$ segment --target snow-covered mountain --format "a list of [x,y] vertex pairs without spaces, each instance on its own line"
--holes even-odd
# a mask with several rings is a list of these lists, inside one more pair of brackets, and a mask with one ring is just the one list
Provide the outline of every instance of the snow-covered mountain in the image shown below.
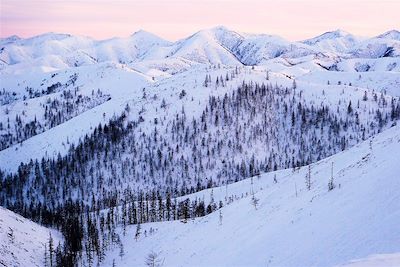
[[[345,264],[354,259],[373,258],[372,254],[398,253],[394,225],[399,218],[397,201],[399,186],[397,182],[400,108],[400,65],[398,32],[394,30],[372,38],[357,37],[338,29],[304,41],[292,42],[274,35],[241,33],[220,26],[200,31],[175,42],[170,42],[144,31],[139,31],[128,37],[97,40],[88,37],[50,33],[24,39],[14,36],[0,39],[0,204],[36,222],[59,229],[66,242],[56,249],[58,265],[105,266],[142,266],[151,249],[162,258],[165,266],[208,265],[331,266]],[[37,254],[44,256],[43,246],[35,244]],[[334,179],[328,191],[332,162]],[[15,231],[26,231],[20,224]],[[41,230],[42,240],[49,240]],[[34,264],[42,265],[37,257]]]
[[241,40],[241,36],[238,34],[221,27],[211,29],[199,31],[191,36],[175,43],[172,47],[167,57],[181,57],[194,62],[210,64],[235,65],[240,65],[240,63],[233,53],[228,49]]
[[306,44],[318,48],[322,51],[328,51],[345,57],[360,58],[371,58],[394,57],[398,57],[400,49],[399,32],[395,30],[389,31],[373,38],[358,37],[341,30],[337,30],[332,32],[327,32],[314,38],[303,41]]
[[160,48],[169,46],[171,43],[162,39],[159,37],[145,31],[141,30],[126,38],[115,38],[99,42],[93,51],[88,50],[88,54],[92,55],[96,60],[101,62],[106,61],[110,61],[122,63],[126,63],[134,61],[141,61],[145,59],[156,59],[160,57]]
[[384,33],[377,36],[376,37],[376,38],[389,39],[396,40],[400,41],[400,32],[397,30],[391,30],[389,31],[388,31]]
[[270,59],[276,58],[281,56],[287,58],[295,58],[317,53],[318,52],[311,47],[307,46],[300,43],[296,43],[290,42],[282,38],[277,36],[268,35],[262,34],[264,35],[247,35],[247,38],[236,47],[234,51],[237,56],[244,64],[249,65],[258,65],[264,63]]
[[374,39],[369,39],[359,44],[357,48],[353,52],[355,56],[362,58],[371,58],[394,57],[400,57],[400,40],[390,39],[376,38]]
[[143,60],[145,58],[159,58],[157,47],[161,47],[168,46],[170,43],[150,33],[143,31],[139,31],[126,38],[117,38],[101,41],[97,41],[87,37],[62,34],[49,33],[26,39],[8,39],[3,41],[0,57],[1,61],[9,65],[21,65],[13,69],[23,68],[27,69],[32,66],[45,68],[51,70],[84,65],[95,64],[99,62],[111,61],[117,63],[125,63]]
[[335,30],[337,31],[327,32],[323,34],[316,37],[303,41],[303,43],[317,48],[322,51],[326,51],[341,54],[346,54],[356,46],[362,41],[362,39],[342,30]]
[[398,32],[394,30],[370,39],[358,37],[341,30],[325,33],[319,36],[300,42],[291,42],[277,36],[239,33],[221,26],[210,29],[203,30],[176,42],[169,42],[142,30],[126,38],[116,38],[98,41],[87,37],[64,34],[49,33],[25,39],[14,36],[0,40],[0,56],[2,72],[11,73],[31,71],[50,71],[72,67],[94,64],[100,62],[111,61],[115,63],[123,63],[142,62],[146,66],[151,61],[157,61],[159,70],[165,59],[186,60],[195,64],[254,65],[263,64],[270,59],[279,57],[294,58],[322,53],[326,55],[331,54],[338,56],[370,58],[389,57],[397,57],[399,53],[399,43]]
[[[390,254],[399,252],[399,234],[397,230],[400,218],[399,183],[400,160],[397,153],[400,149],[400,127],[396,126],[348,150],[311,165],[296,169],[289,169],[265,174],[230,185],[206,190],[186,197],[190,199],[210,199],[211,195],[217,204],[221,200],[224,206],[217,212],[187,222],[177,221],[157,223],[150,223],[143,225],[138,240],[133,239],[137,231],[136,225],[127,227],[126,234],[122,239],[124,255],[120,257],[120,247],[107,253],[103,266],[110,266],[113,261],[119,266],[144,266],[149,254],[154,252],[162,266],[342,266],[354,260],[377,254]],[[376,266],[397,266],[400,262],[399,254],[391,259],[390,255],[378,257],[370,261]],[[307,174],[311,174],[310,190],[306,188]],[[333,176],[333,189],[329,191],[328,184]]]

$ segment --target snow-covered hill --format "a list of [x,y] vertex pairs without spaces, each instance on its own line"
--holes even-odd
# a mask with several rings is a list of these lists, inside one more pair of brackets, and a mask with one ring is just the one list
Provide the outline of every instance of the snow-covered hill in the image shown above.
[[392,30],[372,38],[360,37],[355,36],[342,30],[335,30],[337,31],[327,32],[319,36],[303,41],[303,43],[319,49],[322,51],[331,52],[345,57],[368,58],[394,57],[398,57],[400,49],[399,36],[399,32],[395,30]]
[[20,267],[27,266],[45,266],[45,246],[49,247],[50,233],[54,246],[58,245],[62,240],[62,235],[57,231],[43,227],[21,216],[1,207],[0,208],[0,266],[7,266]]
[[357,48],[352,52],[356,57],[363,58],[372,58],[393,57],[400,57],[400,41],[397,40],[378,38],[373,39],[369,39],[359,44]]
[[[143,224],[139,240],[135,240],[136,225],[128,227],[126,235],[122,239],[125,254],[120,258],[118,248],[106,254],[106,259],[102,266],[110,266],[114,260],[117,266],[145,266],[145,259],[152,251],[159,255],[157,259],[165,266],[333,266],[345,264],[354,259],[365,258],[373,254],[385,254],[399,252],[399,240],[398,223],[400,219],[400,200],[398,192],[400,188],[398,176],[400,169],[400,160],[396,152],[400,150],[400,127],[396,126],[351,149],[311,165],[311,190],[306,189],[305,180],[309,170],[307,166],[295,170],[291,169],[265,174],[233,184],[196,193],[196,197],[209,198],[212,193],[216,202],[222,200],[225,206],[220,210],[200,219],[190,220],[186,223],[179,221]],[[374,266],[385,266],[385,257],[376,258]],[[256,209],[253,204],[251,190],[255,192],[254,197],[259,200]],[[327,187],[332,173],[334,188],[329,191]],[[227,204],[229,198],[233,199],[233,203]],[[400,264],[397,256],[395,264]]]
[[[14,36],[0,40],[0,204],[35,220],[64,230],[67,244],[59,258],[85,265],[98,260],[105,266],[140,266],[152,249],[167,266],[230,266],[234,265],[271,266],[339,266],[357,259],[375,260],[374,254],[389,254],[399,252],[399,237],[394,226],[399,217],[398,171],[400,142],[400,80],[399,33],[395,30],[370,38],[358,37],[340,30],[329,32],[305,41],[291,42],[277,35],[239,33],[221,26],[201,31],[172,43],[142,30],[128,37],[96,40],[87,37],[50,33],[24,39]],[[14,230],[29,233],[37,240],[48,240],[45,228],[36,239],[36,230],[25,229],[26,221]],[[335,189],[327,191],[332,163]],[[311,162],[311,189],[307,190],[305,180]],[[187,217],[188,209],[193,213],[188,217],[205,217],[184,223],[178,220]],[[38,255],[43,256],[41,245],[31,243]],[[141,236],[134,238],[138,221],[142,226]],[[1,219],[13,217],[8,212],[0,210]],[[9,225],[12,220],[0,221],[0,230]],[[253,190],[258,201],[254,207]],[[40,266],[39,256],[33,260]],[[224,207],[218,211],[220,200]],[[18,250],[15,255],[26,255]]]
[[330,32],[323,33],[323,34],[313,38],[303,41],[303,43],[316,47],[322,51],[326,51],[341,54],[345,54],[356,46],[362,39],[342,30],[338,30]]
[[399,40],[400,42],[400,32],[397,30],[392,30],[388,31],[384,33],[377,36],[375,37],[378,38],[382,38],[386,39]]
[[[140,96],[143,88],[152,82],[149,77],[124,66],[107,63],[77,68],[61,72],[54,76],[55,73],[29,76],[22,75],[16,81],[15,76],[9,76],[3,81],[15,90],[16,97],[25,98],[29,95],[25,89],[28,84],[40,92],[59,81],[68,86],[61,91],[71,90],[73,92],[77,86],[81,94],[91,97],[93,92],[99,90],[109,95],[108,100],[98,105],[86,108],[77,116],[73,116],[59,125],[50,128],[45,131],[6,149],[0,151],[1,164],[3,169],[15,169],[21,162],[25,162],[32,158],[39,158],[45,156],[55,156],[59,153],[63,154],[67,152],[71,143],[75,143],[86,134],[91,132],[100,123],[105,123],[116,114],[120,114],[128,102],[139,109],[141,101]],[[50,99],[59,99],[60,94],[52,94],[42,96],[0,107],[4,115],[0,120],[0,124],[5,128],[8,120],[13,122],[17,113],[25,123],[29,123],[35,119],[41,121],[44,125],[43,105]],[[74,73],[79,73],[75,82],[70,84],[66,83]],[[12,110],[6,115],[6,109]],[[67,114],[64,110],[63,116]]]
[[181,57],[199,63],[228,65],[233,66],[242,64],[229,49],[231,47],[235,45],[242,37],[238,34],[221,27],[199,31],[193,35],[174,44],[167,57]]
[[0,60],[8,66],[4,71],[10,73],[32,71],[28,68],[35,67],[40,67],[46,70],[53,70],[93,64],[100,62],[110,61],[116,63],[125,63],[139,61],[146,59],[160,58],[159,54],[161,47],[169,46],[170,42],[164,40],[150,33],[143,31],[139,31],[126,38],[115,38],[101,41],[97,41],[87,37],[62,34],[49,33],[26,39],[8,38],[3,40],[0,55]]

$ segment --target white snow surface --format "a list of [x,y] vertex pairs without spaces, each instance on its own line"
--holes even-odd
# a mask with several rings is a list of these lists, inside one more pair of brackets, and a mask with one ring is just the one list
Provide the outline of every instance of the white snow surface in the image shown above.
[[334,31],[330,32],[323,33],[323,34],[313,38],[303,41],[303,43],[313,46],[317,47],[320,49],[325,50],[330,52],[341,53],[345,53],[354,47],[354,46],[363,39],[361,37],[357,37],[349,33],[339,29]]
[[49,238],[51,233],[55,247],[62,241],[62,235],[58,231],[41,226],[21,216],[1,207],[0,208],[0,266],[27,267],[44,266],[45,250],[45,243],[48,247]]
[[[70,145],[75,144],[98,125],[121,113],[129,103],[131,119],[136,119],[140,111],[145,119],[144,130],[155,127],[150,122],[157,116],[172,117],[184,107],[189,118],[199,117],[210,95],[221,96],[235,89],[244,81],[262,82],[291,87],[294,78],[298,88],[310,102],[335,106],[342,98],[356,103],[366,91],[400,97],[400,34],[395,29],[372,38],[358,37],[341,30],[330,32],[302,42],[290,42],[278,36],[239,33],[220,26],[198,32],[177,42],[170,42],[142,30],[128,37],[97,41],[88,37],[50,33],[25,39],[14,36],[0,39],[0,91],[9,94],[9,102],[0,106],[0,120],[4,128],[8,119],[12,121],[18,115],[28,122],[43,111],[42,104],[50,97],[58,97],[60,92],[27,99],[27,87],[41,91],[58,82],[64,85],[72,75],[77,74],[76,84],[67,86],[62,90],[73,90],[77,86],[82,94],[89,95],[98,89],[111,97],[111,99],[22,142],[0,151],[0,169],[15,172],[21,162],[66,154]],[[179,221],[142,224],[143,232],[156,229],[154,233],[135,241],[134,237],[136,226],[129,226],[123,240],[125,256],[120,258],[117,249],[108,252],[103,266],[111,266],[114,258],[117,266],[144,266],[146,256],[152,251],[159,253],[165,266],[400,266],[400,233],[398,225],[400,221],[400,126],[395,126],[374,138],[336,155],[311,165],[312,184],[310,192],[305,187],[306,166],[296,171],[284,170],[265,174],[249,179],[228,186],[205,190],[182,198],[203,198],[208,204],[212,193],[216,202],[223,201],[221,226],[218,211],[185,224]],[[55,239],[61,240],[60,234],[36,224],[0,207],[0,266],[43,266],[44,246],[50,231]],[[226,87],[202,86],[207,73],[214,80],[244,65],[257,65],[244,67],[236,79],[228,81]],[[328,180],[331,175],[332,161],[335,188],[328,192]],[[260,201],[257,210],[251,204],[251,190]],[[167,106],[161,115],[159,107],[164,98]],[[11,228],[15,234],[14,242],[7,236]],[[188,95],[182,99],[178,97],[183,88]],[[227,206],[229,197],[235,200]],[[278,182],[272,182],[275,174]],[[148,99],[142,98],[145,91]]]
[[[150,79],[146,76],[125,66],[115,66],[115,64],[104,64],[84,67],[60,74],[67,77],[76,70],[82,78],[77,81],[78,85],[82,88],[79,90],[89,92],[93,90],[101,89],[105,92],[111,93],[111,100],[93,108],[63,123],[40,134],[34,136],[23,142],[10,147],[4,150],[0,151],[0,164],[2,168],[10,170],[15,170],[21,162],[26,162],[33,158],[50,157],[57,156],[58,153],[64,154],[68,151],[70,143],[76,143],[86,134],[90,132],[101,123],[104,124],[115,115],[121,114],[129,100],[132,106],[137,106],[142,100],[137,96],[141,94],[143,87],[150,83]],[[33,104],[29,104],[26,112],[35,114],[35,110],[29,110]],[[12,75],[6,82],[15,82]],[[37,100],[35,97],[31,102]]]
[[[400,236],[398,225],[400,218],[399,174],[400,170],[400,159],[397,154],[400,149],[400,127],[396,126],[346,151],[311,165],[312,186],[309,192],[305,185],[305,177],[308,170],[307,166],[295,171],[291,169],[264,174],[253,178],[254,196],[260,200],[257,211],[251,203],[251,178],[228,186],[202,191],[188,197],[200,197],[209,198],[212,190],[216,201],[222,200],[225,204],[225,196],[236,198],[233,202],[221,209],[222,223],[220,223],[218,211],[204,217],[185,223],[178,221],[143,224],[142,231],[148,232],[147,236],[142,235],[137,242],[134,238],[136,226],[128,226],[126,235],[122,240],[126,255],[120,259],[117,249],[108,253],[103,266],[110,266],[114,259],[117,266],[145,266],[145,258],[152,251],[159,254],[164,266],[333,266],[346,264],[355,259],[365,258],[373,254],[389,254],[399,252]],[[370,265],[353,262],[351,266],[399,266],[399,256],[385,259],[380,257],[369,259]],[[328,182],[331,172],[332,162],[335,188],[328,192]],[[276,175],[278,183],[274,183],[272,178]],[[155,233],[149,234],[150,228],[154,229]]]
[[377,254],[371,255],[366,258],[361,259],[353,260],[346,264],[340,266],[343,267],[382,267],[380,266],[389,267],[396,267],[400,265],[400,253],[394,253],[390,254]]

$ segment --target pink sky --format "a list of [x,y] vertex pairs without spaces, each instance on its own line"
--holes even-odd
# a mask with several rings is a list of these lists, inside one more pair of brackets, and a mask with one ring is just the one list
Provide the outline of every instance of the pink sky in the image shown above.
[[298,40],[308,38],[330,30],[334,30],[339,28],[357,35],[373,36],[388,30],[400,28],[400,0],[264,0],[177,0],[171,1],[153,0],[21,0],[0,0],[0,36],[5,37],[15,34],[23,37],[27,37],[47,32],[53,32],[77,34],[103,39],[118,36],[127,36],[138,30],[143,29],[170,40],[182,38],[198,30],[219,25],[223,25],[230,29],[243,32],[276,34],[291,40]]

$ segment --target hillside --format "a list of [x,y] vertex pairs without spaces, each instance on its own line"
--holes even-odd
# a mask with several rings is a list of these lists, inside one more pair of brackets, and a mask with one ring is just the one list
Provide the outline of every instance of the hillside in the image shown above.
[[[175,42],[167,41],[143,30],[126,37],[101,40],[67,34],[48,33],[28,38],[12,37],[0,39],[0,205],[42,225],[57,229],[63,234],[64,243],[57,247],[57,261],[60,266],[113,266],[142,266],[149,251],[160,252],[166,266],[250,265],[255,266],[331,266],[380,260],[397,261],[399,243],[394,226],[399,219],[397,174],[399,170],[400,112],[400,64],[398,31],[393,30],[371,38],[355,36],[342,30],[331,31],[305,41],[293,42],[275,35],[241,33],[220,26],[202,30]],[[42,251],[40,244],[33,244],[27,251]],[[23,226],[30,224],[26,221],[14,230],[29,233]],[[49,239],[44,229],[36,240]],[[334,179],[328,192],[332,161]],[[306,179],[310,169],[311,179]]]
[[340,29],[330,32],[323,33],[323,34],[313,38],[304,41],[302,42],[311,46],[314,46],[322,50],[342,54],[344,54],[351,50],[356,45],[364,38],[357,37]]
[[45,266],[45,247],[49,245],[50,233],[52,237],[55,246],[62,241],[62,235],[57,231],[48,229],[20,216],[10,211],[0,207],[0,238],[1,242],[0,247],[0,266]]
[[[212,192],[216,202],[223,200],[224,207],[218,211],[199,219],[189,220],[186,224],[179,221],[143,224],[139,240],[135,241],[136,226],[127,226],[126,235],[122,239],[124,250],[124,257],[119,257],[119,248],[107,253],[103,266],[110,266],[115,259],[116,266],[145,266],[145,259],[151,251],[160,254],[158,258],[164,266],[333,266],[345,264],[354,259],[364,258],[373,254],[388,254],[398,252],[398,237],[397,224],[400,219],[399,191],[400,185],[397,176],[400,170],[400,161],[396,154],[400,147],[400,127],[396,126],[372,139],[364,142],[351,149],[311,165],[311,189],[307,190],[305,181],[308,171],[308,166],[294,170],[290,169],[261,175],[252,179],[248,179],[228,186],[206,190],[186,197],[208,198]],[[328,191],[328,184],[333,163],[334,190]],[[376,257],[372,266],[383,266],[385,257]],[[252,204],[252,186],[259,202],[256,209]],[[234,202],[227,204],[227,198],[232,198]],[[391,263],[400,264],[398,257]]]

